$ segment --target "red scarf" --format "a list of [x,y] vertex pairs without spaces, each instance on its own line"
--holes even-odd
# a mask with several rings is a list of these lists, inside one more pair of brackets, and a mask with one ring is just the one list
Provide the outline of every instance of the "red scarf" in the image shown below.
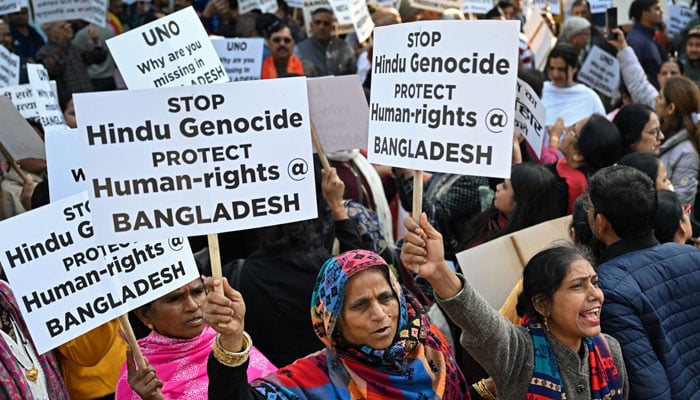
[[[279,77],[276,65],[273,59],[272,54],[265,59],[262,68],[261,79],[271,79]],[[303,65],[300,59],[296,56],[292,54],[289,58],[286,68],[286,74],[294,74],[300,76],[304,76],[304,72]]]
[[561,157],[556,164],[556,170],[558,175],[565,180],[568,188],[568,202],[567,213],[572,215],[573,208],[573,204],[577,197],[584,193],[587,189],[588,185],[586,175],[579,170],[568,166],[565,157]]

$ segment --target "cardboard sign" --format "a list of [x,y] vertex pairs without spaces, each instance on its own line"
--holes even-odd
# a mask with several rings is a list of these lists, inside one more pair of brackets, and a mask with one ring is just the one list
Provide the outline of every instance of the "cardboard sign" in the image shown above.
[[[124,240],[144,240],[182,235],[199,235],[286,223],[316,217],[316,202],[305,77],[201,86],[75,94],[75,109],[81,135],[96,239],[108,243]],[[285,94],[271,97],[270,93]]]
[[526,22],[523,28],[525,34],[530,40],[530,47],[533,54],[536,68],[540,70],[544,70],[548,54],[554,46],[557,39],[552,32],[539,12],[529,7]]
[[669,7],[668,19],[666,19],[666,24],[669,36],[674,37],[675,36],[684,29],[689,28],[689,23],[698,16],[695,10],[678,5],[671,4]]
[[19,84],[20,66],[20,60],[19,56],[8,51],[4,46],[0,46],[0,87],[14,86]]
[[66,129],[64,130],[53,130],[45,134],[46,154],[48,177],[50,182],[49,189],[52,202],[80,193],[87,190],[87,186],[85,174],[82,168],[84,164],[83,154],[79,150],[81,146],[81,136],[77,129]]
[[613,5],[613,1],[611,0],[591,0],[589,3],[591,12],[592,14],[599,13],[604,13],[606,9],[612,7]]
[[58,129],[62,130],[67,128],[64,118],[55,93],[50,84],[48,72],[42,64],[27,64],[28,77],[35,96],[40,122],[45,132]]
[[307,80],[310,117],[325,152],[360,148],[365,148],[367,144],[367,127],[369,120],[368,107],[364,92],[356,75],[345,75],[347,76],[325,77],[315,78]]
[[350,9],[345,2],[337,2],[338,6],[336,7],[327,0],[303,0],[303,14],[306,32],[312,32],[311,27],[312,15],[313,11],[319,8],[324,8],[332,10],[336,19],[338,24],[335,29],[335,35],[352,32],[354,29]]
[[612,96],[614,90],[619,86],[620,74],[620,66],[616,57],[609,54],[596,46],[593,46],[580,69],[578,73],[578,81],[585,84],[591,88],[600,92],[608,96]]
[[493,0],[465,0],[461,8],[464,13],[485,14],[493,8]]
[[[361,43],[365,42],[370,36],[374,27],[374,23],[368,11],[366,0],[329,0],[336,15],[345,16],[349,14],[351,23],[357,36],[357,40]],[[347,23],[346,20],[340,21],[340,17],[338,17],[340,23]]]
[[39,117],[38,107],[30,84],[24,84],[16,86],[7,87],[0,89],[0,94],[5,97],[11,100],[22,117],[26,119]]
[[0,15],[10,14],[21,10],[22,7],[26,6],[26,1],[8,0],[0,0]]
[[85,192],[0,222],[0,237],[3,244],[0,259],[24,319],[39,353],[44,353],[131,310],[156,299],[196,279],[199,274],[186,238],[177,238],[166,241],[146,243],[127,243],[99,246],[94,242],[87,197]]
[[239,15],[247,13],[257,9],[264,13],[276,13],[278,9],[278,5],[276,0],[239,0],[238,5],[238,11]]
[[521,133],[539,158],[541,154],[542,144],[546,129],[544,125],[545,117],[545,108],[534,90],[525,82],[518,78],[517,85],[515,123],[515,129]]
[[[497,177],[509,177],[511,164],[518,47],[519,21],[429,21],[380,27],[375,29],[372,74],[368,152],[370,162],[384,165],[439,172]],[[470,37],[490,38],[490,40],[463,40]]]
[[191,85],[199,85],[219,82],[228,82],[229,78],[197,15],[192,6],[107,40],[106,43],[129,89]]
[[416,8],[423,9],[440,12],[446,9],[451,8],[462,9],[464,2],[463,0],[408,0],[411,6]]
[[261,74],[264,39],[260,38],[210,38],[211,41],[227,74],[231,81],[256,80],[260,79]]
[[[0,95],[0,117],[3,127],[0,131],[0,141],[15,160],[20,160],[24,158],[34,158],[45,159],[46,155],[43,141],[36,132],[22,116],[17,110],[14,104],[6,97]],[[0,159],[4,160],[4,156],[0,155]]]
[[106,22],[107,0],[31,0],[33,7],[35,20],[39,24],[56,21],[76,19],[82,19],[88,22],[104,27],[106,26]]

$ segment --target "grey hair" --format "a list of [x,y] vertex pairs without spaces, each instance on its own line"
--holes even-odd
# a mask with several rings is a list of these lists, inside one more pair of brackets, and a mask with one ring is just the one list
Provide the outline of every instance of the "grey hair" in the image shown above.
[[563,25],[558,39],[562,42],[568,42],[570,38],[584,30],[590,29],[591,23],[586,19],[581,17],[574,16],[567,18]]

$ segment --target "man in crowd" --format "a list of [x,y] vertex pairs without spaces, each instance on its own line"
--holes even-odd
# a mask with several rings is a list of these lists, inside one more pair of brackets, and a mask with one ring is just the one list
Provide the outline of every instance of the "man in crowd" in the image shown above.
[[695,82],[696,84],[700,84],[700,25],[698,25],[689,30],[686,43],[686,53],[682,60],[684,75]]
[[316,72],[319,76],[355,74],[357,70],[355,55],[352,49],[341,39],[334,35],[334,30],[335,18],[331,10],[326,8],[318,8],[312,12],[311,31],[312,35],[308,38],[300,42],[296,47],[295,53],[300,59],[308,61],[312,63]]
[[23,8],[19,11],[8,14],[8,21],[10,25],[10,29],[13,39],[13,48],[14,53],[33,62],[35,56],[37,52],[45,43],[42,37],[29,23],[28,8]]
[[270,55],[263,62],[261,78],[266,79],[296,76],[314,76],[312,72],[313,68],[313,64],[300,60],[294,53],[295,44],[291,32],[290,28],[278,20],[274,20],[265,30],[267,45],[270,50]]
[[657,194],[654,183],[647,175],[633,168],[622,166],[613,166],[599,170],[589,182],[589,203],[588,218],[593,234],[607,246],[601,257],[601,263],[597,270],[605,299],[599,319],[603,331],[615,337],[621,344],[629,379],[630,399],[695,399],[700,391],[700,298],[697,291],[700,286],[700,251],[693,246],[670,243],[659,245],[652,233],[657,209]]
[[635,0],[631,5],[629,11],[629,17],[635,21],[633,28],[626,38],[629,46],[632,47],[650,82],[657,88],[659,87],[657,76],[661,65],[668,57],[665,51],[662,51],[659,43],[654,39],[655,31],[662,22],[662,12],[660,4],[658,0]]

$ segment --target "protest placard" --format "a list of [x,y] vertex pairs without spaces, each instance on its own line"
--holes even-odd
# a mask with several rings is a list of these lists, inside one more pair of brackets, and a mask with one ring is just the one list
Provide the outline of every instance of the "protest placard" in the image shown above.
[[107,40],[106,43],[129,89],[204,84],[229,81],[228,76],[214,48],[193,8],[189,7]]
[[[379,164],[421,170],[495,177],[509,177],[511,164],[516,83],[519,21],[429,21],[380,27],[374,33],[368,152],[369,161]],[[471,37],[490,38],[487,40],[463,40]]]
[[[349,16],[350,21],[357,36],[358,41],[362,43],[368,39],[371,34],[374,27],[374,24],[367,8],[366,0],[329,0],[338,19],[340,24],[344,24],[347,23],[347,16]],[[341,22],[341,16],[343,19]]]
[[0,93],[4,97],[10,99],[23,118],[35,118],[39,116],[38,108],[30,84],[23,84],[23,85],[1,88]]
[[104,242],[115,242],[127,237],[134,241],[181,235],[207,234],[278,224],[316,217],[316,202],[305,77],[294,78],[241,82],[234,84],[75,94],[75,109],[81,135],[96,238]]
[[48,72],[42,64],[27,64],[27,73],[37,106],[39,116],[39,120],[45,132],[57,129],[62,130],[66,127],[62,111],[58,103],[57,97],[50,84]]
[[606,9],[613,6],[613,1],[611,0],[591,0],[589,3],[591,13],[593,14],[598,13],[604,13]]
[[303,0],[303,14],[306,32],[312,32],[311,26],[312,14],[317,8],[324,8],[332,10],[338,24],[335,29],[335,33],[338,34],[348,33],[354,31],[352,19],[349,6],[344,2],[339,2],[337,8],[327,0]]
[[544,70],[547,57],[550,51],[555,44],[557,39],[554,35],[541,15],[533,8],[529,8],[527,20],[523,27],[524,31],[526,37],[530,38],[529,44],[534,57],[536,69]]
[[376,5],[380,7],[389,7],[398,8],[397,2],[393,0],[369,0],[367,3],[371,5]]
[[561,5],[559,0],[528,0],[524,2],[523,10],[529,8],[527,7],[532,7],[538,10],[544,11],[548,5],[550,11],[552,15],[557,15],[561,14]]
[[0,88],[3,87],[18,85],[19,81],[20,67],[20,60],[19,56],[8,51],[4,46],[0,46]]
[[0,222],[0,239],[3,245],[0,260],[38,352],[43,353],[133,309],[156,299],[197,278],[199,274],[186,238],[176,238],[159,242],[113,244],[104,246],[97,245],[92,237],[93,231],[90,221],[90,206],[86,193],[78,194]]
[[106,26],[107,0],[32,0],[35,21],[40,24],[56,21],[79,19],[104,27]]
[[347,76],[325,77],[315,78],[307,80],[310,117],[324,150],[328,152],[338,150],[344,150],[358,148],[365,148],[367,144],[367,127],[369,119],[368,107],[364,92],[356,75],[345,75]]
[[47,168],[49,181],[52,183],[49,186],[50,197],[53,202],[87,190],[87,186],[85,174],[82,168],[84,161],[82,153],[79,150],[81,146],[81,136],[77,129],[66,129],[64,130],[54,130],[45,134],[45,141]]
[[416,8],[423,9],[440,12],[446,9],[451,8],[461,9],[464,4],[464,0],[402,0],[405,1],[409,1],[411,6]]
[[26,6],[26,1],[19,0],[21,1],[15,0],[0,0],[0,15],[10,14],[19,11],[24,6]]
[[260,10],[263,13],[276,13],[278,9],[278,5],[276,0],[238,0],[238,13],[242,15],[243,14],[250,12],[256,9]]
[[620,78],[620,66],[616,57],[609,54],[597,46],[593,45],[578,73],[578,81],[585,84],[591,88],[600,92],[608,96],[612,96],[614,90],[618,87]]
[[464,0],[461,10],[465,13],[486,14],[493,6],[493,0]]
[[518,79],[517,84],[515,121],[515,129],[522,134],[539,159],[541,152],[543,139],[545,135],[545,129],[544,125],[545,117],[545,108],[540,99],[532,87],[523,80]]
[[264,44],[264,39],[260,38],[210,38],[211,41],[231,81],[256,80],[260,79]]
[[669,9],[668,17],[666,21],[667,30],[669,37],[673,37],[683,30],[683,29],[690,28],[688,25],[693,19],[697,17],[697,13],[694,9],[688,8],[675,4],[670,4]]
[[[46,159],[44,143],[36,132],[22,116],[17,110],[11,100],[4,96],[0,96],[0,117],[3,127],[0,131],[0,141],[15,160],[19,160],[25,158],[33,158]],[[5,158],[0,155],[0,160]]]

